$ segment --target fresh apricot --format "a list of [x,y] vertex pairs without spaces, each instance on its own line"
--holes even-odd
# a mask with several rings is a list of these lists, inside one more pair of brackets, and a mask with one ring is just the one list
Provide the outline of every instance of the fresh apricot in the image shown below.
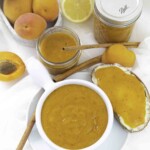
[[32,10],[32,0],[4,0],[3,5],[3,10],[5,15],[12,24],[14,24],[17,18],[21,15],[25,13],[31,12]]
[[17,55],[15,53],[3,51],[1,52],[0,53],[0,81],[9,81],[14,80],[18,78],[24,74],[25,70],[25,65],[21,58]]
[[58,16],[59,10],[58,0],[33,0],[33,12],[37,14],[38,14],[46,19],[46,21],[50,21],[50,22],[55,20]]
[[17,34],[21,37],[28,40],[32,40],[38,38],[41,34],[46,28],[47,27],[47,23],[44,18],[36,14],[32,13],[26,13],[18,17],[16,21],[15,20],[14,28]]

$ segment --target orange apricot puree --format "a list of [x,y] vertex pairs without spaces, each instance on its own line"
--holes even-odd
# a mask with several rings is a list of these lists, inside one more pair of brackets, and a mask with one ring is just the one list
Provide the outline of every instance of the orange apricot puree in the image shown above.
[[50,139],[56,144],[66,149],[70,149],[74,150],[77,149],[81,149],[89,146],[96,142],[103,134],[106,128],[108,121],[108,115],[106,106],[102,99],[96,92],[89,88],[81,85],[70,84],[72,85],[66,85],[59,88],[54,91],[47,97],[42,109],[41,116],[42,125],[45,132],[49,139]]
[[77,52],[76,50],[72,51],[65,51],[64,52],[63,47],[71,46],[73,46],[77,45],[77,43],[74,37],[68,34],[59,32],[54,33],[50,34],[43,39],[40,45],[40,52],[43,57],[48,61],[50,62],[57,63],[65,62],[71,59]]
[[107,68],[103,68],[96,71],[95,75],[98,81],[98,85],[103,89],[108,96],[112,104],[114,112],[120,117],[122,117],[124,121],[124,123],[132,128],[135,128],[141,125],[145,122],[146,108],[146,100],[144,87],[141,83],[140,81],[135,75],[126,73],[124,71],[117,67],[105,67]]

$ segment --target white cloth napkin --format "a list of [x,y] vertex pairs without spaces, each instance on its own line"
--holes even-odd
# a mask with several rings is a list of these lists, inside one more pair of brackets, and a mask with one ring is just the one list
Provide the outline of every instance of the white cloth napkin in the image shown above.
[[[15,150],[18,143],[25,129],[26,125],[26,121],[27,109],[29,104],[35,95],[40,89],[40,88],[33,83],[29,76],[27,76],[20,81],[9,89],[5,94],[1,95],[0,102],[0,117],[1,121],[0,126],[0,149],[3,150]],[[29,150],[29,146],[25,148]]]

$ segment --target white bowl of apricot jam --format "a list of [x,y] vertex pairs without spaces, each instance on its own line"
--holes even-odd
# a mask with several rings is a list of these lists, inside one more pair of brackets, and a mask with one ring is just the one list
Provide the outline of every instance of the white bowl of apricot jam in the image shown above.
[[107,138],[112,128],[113,122],[113,110],[110,102],[106,94],[97,86],[90,82],[82,80],[76,79],[70,79],[55,83],[54,83],[49,74],[42,63],[35,59],[29,59],[27,66],[28,73],[32,75],[33,79],[42,87],[46,90],[39,100],[36,109],[36,125],[39,133],[45,142],[46,141],[50,148],[59,150],[72,149],[78,149],[91,150],[98,148]]

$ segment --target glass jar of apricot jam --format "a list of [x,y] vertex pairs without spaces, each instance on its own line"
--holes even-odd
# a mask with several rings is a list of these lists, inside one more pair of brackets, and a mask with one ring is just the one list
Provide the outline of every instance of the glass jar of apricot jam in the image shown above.
[[50,28],[45,31],[40,37],[37,43],[37,50],[39,58],[44,65],[46,66],[50,73],[54,75],[62,73],[68,70],[77,64],[81,54],[81,51],[74,50],[68,51],[63,50],[63,47],[73,46],[80,45],[80,41],[78,35],[70,29],[69,29],[65,27],[57,27]]
[[124,42],[128,41],[130,37],[133,30],[134,25],[138,18],[140,17],[142,10],[143,3],[142,0],[95,0],[94,7],[94,35],[96,40],[100,43],[119,42]]

